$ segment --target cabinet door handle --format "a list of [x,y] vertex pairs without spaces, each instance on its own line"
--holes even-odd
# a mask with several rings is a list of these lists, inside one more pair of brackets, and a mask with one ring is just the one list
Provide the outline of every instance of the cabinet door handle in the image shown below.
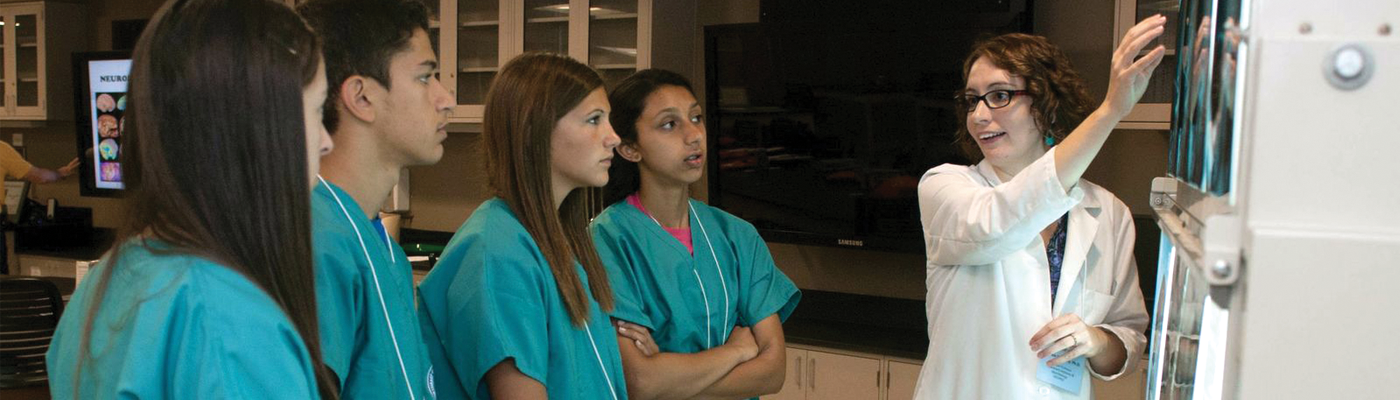
[[795,361],[797,380],[796,384],[799,391],[802,387],[802,375],[803,377],[802,368],[802,357],[798,356]]
[[815,358],[811,358],[809,361],[809,386],[811,390],[816,390],[815,370],[816,370]]

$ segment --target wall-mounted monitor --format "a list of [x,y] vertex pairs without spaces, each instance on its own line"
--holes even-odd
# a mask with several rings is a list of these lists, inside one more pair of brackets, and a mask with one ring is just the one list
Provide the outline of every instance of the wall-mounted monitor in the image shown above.
[[125,187],[123,169],[130,157],[123,154],[123,148],[128,106],[127,81],[131,65],[130,52],[90,52],[73,54],[77,132],[77,150],[82,161],[80,186],[82,196],[117,197]]
[[917,200],[917,185],[924,171],[944,163],[969,164],[953,143],[963,116],[956,111],[953,97],[962,90],[962,61],[978,38],[1011,32],[1031,32],[1032,10],[1024,0],[962,2],[881,0],[839,1],[764,0],[761,23],[706,26],[705,33],[708,134],[708,201],[713,205],[751,222],[767,241],[923,254],[925,250]]

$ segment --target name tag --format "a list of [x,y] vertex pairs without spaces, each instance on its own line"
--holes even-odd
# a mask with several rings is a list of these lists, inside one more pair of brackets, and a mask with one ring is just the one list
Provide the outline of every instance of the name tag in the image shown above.
[[1037,377],[1040,381],[1051,385],[1060,390],[1076,395],[1080,394],[1084,374],[1086,369],[1085,358],[1081,356],[1063,364],[1053,367],[1048,367],[1047,363],[1059,355],[1055,354],[1040,360],[1037,371]]

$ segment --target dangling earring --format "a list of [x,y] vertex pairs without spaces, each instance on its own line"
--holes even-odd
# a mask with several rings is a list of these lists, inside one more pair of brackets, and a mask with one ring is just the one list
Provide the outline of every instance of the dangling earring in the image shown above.
[[1044,142],[1046,146],[1053,146],[1054,142],[1054,137],[1048,134],[1045,138]]

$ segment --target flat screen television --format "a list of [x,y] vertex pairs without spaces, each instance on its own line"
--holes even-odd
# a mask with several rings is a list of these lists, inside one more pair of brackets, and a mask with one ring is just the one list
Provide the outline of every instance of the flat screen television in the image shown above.
[[123,166],[128,157],[123,154],[124,132],[128,102],[127,91],[127,79],[131,65],[130,52],[83,52],[73,54],[73,64],[77,129],[76,136],[77,149],[83,164],[80,170],[80,191],[83,196],[113,197],[120,196],[124,187]]
[[760,23],[708,26],[705,31],[706,103],[709,155],[708,178],[709,202],[754,224],[768,241],[916,253],[924,251],[916,192],[919,179],[926,170],[944,163],[969,163],[953,144],[960,118],[951,98],[962,90],[961,63],[977,39],[1006,32],[1031,32],[1031,11],[1028,1],[913,2],[894,0],[844,1],[767,0],[760,4]]

